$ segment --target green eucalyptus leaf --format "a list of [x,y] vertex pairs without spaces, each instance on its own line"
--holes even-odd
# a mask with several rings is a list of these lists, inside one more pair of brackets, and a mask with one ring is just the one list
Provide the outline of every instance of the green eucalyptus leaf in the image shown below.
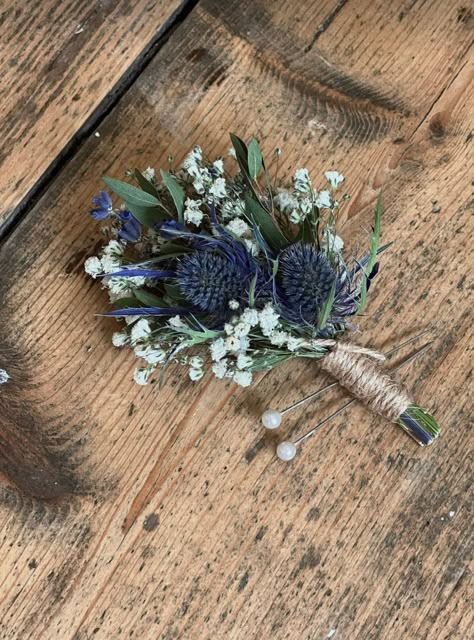
[[137,169],[135,169],[134,174],[142,190],[155,197],[159,200],[159,194],[154,184],[150,181]]
[[289,243],[270,214],[266,211],[260,203],[249,196],[246,196],[245,201],[246,216],[251,222],[257,226],[268,245],[272,250],[279,251],[287,247]]
[[165,307],[169,306],[162,298],[152,293],[142,289],[138,289],[133,292],[135,296],[139,302],[148,307]]
[[126,298],[119,298],[113,302],[113,306],[118,310],[130,308],[135,308],[140,307],[145,305],[141,303],[134,297],[128,297]]
[[249,175],[252,180],[256,180],[257,177],[262,167],[263,160],[261,151],[257,139],[253,138],[250,143],[248,149],[248,161]]
[[144,225],[153,228],[158,223],[170,218],[169,217],[168,213],[164,210],[162,206],[146,207],[133,204],[126,202],[127,207],[137,220]]
[[182,223],[184,222],[184,217],[183,213],[184,209],[185,192],[181,186],[173,176],[169,173],[163,170],[160,171],[163,182],[167,188],[171,195],[177,211],[178,215],[178,221]]
[[157,197],[132,185],[116,179],[107,177],[104,177],[103,180],[107,186],[129,206],[135,205],[141,208],[152,208],[158,206],[160,202]]
[[237,136],[231,132],[230,137],[236,154],[236,158],[240,168],[243,174],[248,177],[249,173],[248,160],[248,152],[246,144]]

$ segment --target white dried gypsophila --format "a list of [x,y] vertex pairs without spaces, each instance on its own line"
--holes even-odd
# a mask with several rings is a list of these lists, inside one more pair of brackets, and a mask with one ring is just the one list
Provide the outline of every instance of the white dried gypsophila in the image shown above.
[[237,368],[241,370],[247,369],[252,366],[253,361],[252,357],[249,356],[244,353],[239,353],[237,356]]
[[176,328],[182,328],[186,326],[186,325],[178,314],[177,316],[170,317],[168,321],[168,323],[171,327]]
[[259,313],[256,309],[248,307],[243,312],[240,317],[240,321],[250,325],[252,327],[257,326],[259,322]]
[[166,357],[166,353],[162,348],[151,345],[144,346],[139,344],[134,350],[136,356],[145,360],[148,364],[153,365],[161,364],[165,361]]
[[237,217],[232,219],[229,223],[225,225],[225,228],[238,237],[242,237],[243,235],[247,234],[251,231],[250,226],[242,219]]
[[286,344],[290,336],[287,332],[281,331],[273,331],[269,336],[271,344],[277,346],[282,346]]
[[298,208],[299,203],[297,198],[286,189],[282,188],[279,188],[275,197],[275,201],[279,209],[284,213],[288,213]]
[[191,176],[195,178],[199,177],[202,170],[202,166],[201,168],[203,157],[202,150],[200,146],[196,145],[192,150],[186,157],[183,162],[182,166],[185,171]]
[[147,281],[143,276],[125,277],[116,277],[112,276],[104,280],[104,284],[113,296],[119,296],[129,294],[135,289],[143,287]]
[[130,342],[130,338],[127,332],[125,331],[117,331],[119,332],[114,332],[112,336],[112,344],[116,347],[121,347],[129,343]]
[[272,333],[279,324],[279,314],[276,312],[271,303],[267,303],[264,308],[259,314],[259,324],[261,328],[264,335],[267,336],[271,335]]
[[222,199],[226,197],[226,183],[225,178],[219,177],[214,180],[207,193],[212,196],[216,199]]
[[150,167],[147,167],[142,173],[143,176],[149,181],[153,181],[155,177],[155,169]]
[[243,215],[245,212],[245,203],[242,199],[238,198],[234,199],[230,196],[228,196],[225,201],[220,204],[220,213],[224,219],[229,219]]
[[149,338],[151,334],[151,328],[149,322],[146,318],[140,318],[132,327],[130,336],[132,345],[142,342]]
[[293,177],[293,184],[295,191],[303,193],[308,193],[311,188],[311,182],[309,174],[308,169],[302,168],[296,171]]
[[302,197],[299,201],[299,208],[304,217],[305,217],[311,212],[313,207],[313,200],[307,197]]
[[218,174],[223,174],[224,172],[224,162],[222,158],[217,158],[213,163],[213,167]]
[[229,308],[232,310],[238,310],[240,306],[239,302],[236,300],[230,300],[228,304]]
[[323,190],[318,193],[315,202],[316,206],[320,209],[328,209],[332,208],[333,204],[333,200],[332,200],[330,192],[327,190]]
[[286,344],[289,351],[294,352],[301,348],[305,342],[304,339],[299,338],[292,336],[290,336],[287,340]]
[[225,342],[223,338],[218,338],[212,342],[209,346],[211,357],[213,361],[218,361],[225,357],[227,353],[227,349],[225,345]]
[[203,376],[204,372],[202,368],[203,364],[203,360],[200,356],[195,356],[190,358],[189,362],[190,366],[189,372],[189,376],[192,381],[196,381],[200,380]]
[[155,371],[155,367],[141,367],[134,370],[133,378],[136,383],[140,385],[146,385],[151,374]]
[[254,241],[250,239],[244,238],[244,243],[247,249],[252,256],[257,256],[260,252],[260,247],[257,242]]
[[4,384],[7,383],[10,378],[10,376],[6,370],[2,368],[0,368],[0,384]]
[[251,385],[252,379],[252,373],[249,371],[236,371],[233,376],[233,381],[243,387],[247,387]]
[[237,352],[241,347],[241,345],[240,338],[236,336],[232,335],[229,335],[225,340],[225,346],[227,350],[233,352]]
[[248,323],[243,322],[239,322],[234,326],[233,335],[236,337],[240,338],[244,336],[248,335],[249,331],[250,331],[251,327]]
[[226,376],[228,368],[228,363],[227,359],[223,358],[223,359],[219,360],[212,365],[212,370],[214,374],[218,379],[222,379]]
[[112,273],[120,269],[122,265],[122,261],[120,257],[116,256],[109,256],[107,255],[103,257],[102,256],[101,261],[103,272],[107,274]]
[[303,220],[303,218],[300,212],[296,209],[294,209],[288,216],[290,221],[294,224],[300,224]]
[[89,258],[85,261],[84,266],[85,272],[94,278],[96,278],[103,273],[103,268],[101,260],[98,257],[94,256]]
[[333,189],[337,189],[338,187],[344,180],[345,179],[343,175],[336,171],[326,171],[324,175],[326,179],[329,183]]
[[332,233],[329,229],[326,229],[324,235],[322,242],[322,247],[326,250],[332,251],[336,253],[340,254],[344,246],[344,243],[341,237],[337,235]]
[[196,226],[200,226],[204,216],[203,212],[200,208],[202,204],[202,200],[194,200],[187,198],[185,202],[185,208],[183,213],[185,221],[192,224]]
[[250,346],[250,340],[248,336],[243,336],[238,340],[240,340],[240,344],[239,349],[240,352],[244,352],[248,350]]
[[103,247],[102,252],[103,256],[110,257],[122,257],[126,246],[126,243],[119,241],[115,239],[111,239],[108,244]]

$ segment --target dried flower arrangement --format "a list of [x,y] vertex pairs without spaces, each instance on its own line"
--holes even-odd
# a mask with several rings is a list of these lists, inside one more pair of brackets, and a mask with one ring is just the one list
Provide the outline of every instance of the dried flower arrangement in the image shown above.
[[[369,287],[378,270],[377,256],[389,246],[380,246],[381,200],[379,196],[368,254],[349,263],[343,255],[344,244],[337,232],[338,209],[348,196],[337,199],[337,192],[345,178],[336,171],[325,172],[326,188],[315,189],[307,169],[297,169],[289,189],[273,185],[256,138],[247,145],[233,134],[231,154],[238,168],[232,175],[225,170],[223,158],[208,160],[199,146],[194,147],[178,170],[163,170],[158,181],[154,170],[127,172],[137,185],[105,177],[104,182],[123,202],[115,207],[108,193],[102,190],[89,214],[107,224],[102,230],[108,239],[99,256],[89,257],[85,264],[86,272],[103,283],[115,309],[103,315],[125,319],[125,328],[113,334],[113,344],[118,347],[129,345],[144,364],[135,370],[134,380],[144,385],[161,366],[160,384],[170,363],[184,365],[192,381],[199,381],[208,367],[219,379],[230,379],[242,386],[250,386],[256,372],[269,370],[290,359],[300,357],[317,359],[322,368],[376,413],[402,426],[420,445],[430,444],[439,434],[439,426],[380,365],[383,355],[340,339],[354,328],[354,317],[365,309]],[[281,413],[267,410],[262,418],[265,426],[272,429],[281,422]],[[291,460],[296,450],[282,447],[279,456]]]

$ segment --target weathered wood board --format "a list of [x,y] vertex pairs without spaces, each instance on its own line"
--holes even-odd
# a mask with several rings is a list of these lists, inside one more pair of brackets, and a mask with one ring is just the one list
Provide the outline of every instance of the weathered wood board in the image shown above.
[[44,0],[33,3],[2,0],[0,6],[2,69],[0,77],[1,101],[0,144],[0,169],[2,178],[0,188],[0,224],[21,205],[24,199],[72,140],[79,142],[85,133],[80,128],[102,102],[104,110],[113,103],[118,84],[127,81],[135,62],[159,37],[168,20],[181,6],[179,0],[105,1],[101,2]]
[[[467,640],[474,622],[472,567],[473,468],[472,391],[473,194],[472,189],[474,69],[472,51],[472,13],[460,2],[278,2],[221,2],[208,0],[197,5],[102,124],[56,178],[49,189],[0,249],[0,363],[13,377],[0,391],[1,539],[1,638],[129,638],[215,640],[248,638],[366,640]],[[284,465],[273,456],[277,439],[302,433],[344,398],[341,391],[289,419],[281,435],[263,434],[258,415],[268,406],[283,407],[323,382],[315,366],[292,362],[264,376],[250,392],[209,378],[194,386],[180,371],[172,371],[164,388],[135,386],[131,381],[134,359],[109,344],[116,323],[93,315],[106,306],[105,294],[83,274],[82,262],[101,238],[86,212],[103,174],[121,176],[127,167],[164,166],[170,151],[178,160],[198,141],[209,155],[227,154],[229,129],[246,137],[257,133],[267,154],[282,146],[281,177],[304,165],[316,176],[333,167],[345,174],[352,197],[345,214],[344,234],[354,247],[364,245],[379,189],[384,191],[383,240],[396,242],[384,258],[361,326],[360,343],[385,350],[427,327],[432,331],[434,346],[401,375],[421,403],[434,411],[445,430],[434,447],[420,450],[400,429],[380,422],[358,406],[306,444],[292,464]]]

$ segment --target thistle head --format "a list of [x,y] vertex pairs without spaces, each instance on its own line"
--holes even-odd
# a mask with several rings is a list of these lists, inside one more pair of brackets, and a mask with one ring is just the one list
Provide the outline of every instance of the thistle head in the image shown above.
[[288,319],[301,324],[305,323],[314,324],[322,307],[328,299],[332,288],[337,280],[337,273],[329,263],[324,254],[320,252],[312,245],[300,243],[295,243],[282,251],[279,256],[279,282],[282,301],[287,313]]
[[230,260],[228,256],[206,251],[199,251],[182,258],[177,268],[176,283],[186,300],[202,312],[211,314],[220,313],[228,314],[230,300],[240,300],[248,289],[249,282],[253,274],[248,268],[237,261]]

